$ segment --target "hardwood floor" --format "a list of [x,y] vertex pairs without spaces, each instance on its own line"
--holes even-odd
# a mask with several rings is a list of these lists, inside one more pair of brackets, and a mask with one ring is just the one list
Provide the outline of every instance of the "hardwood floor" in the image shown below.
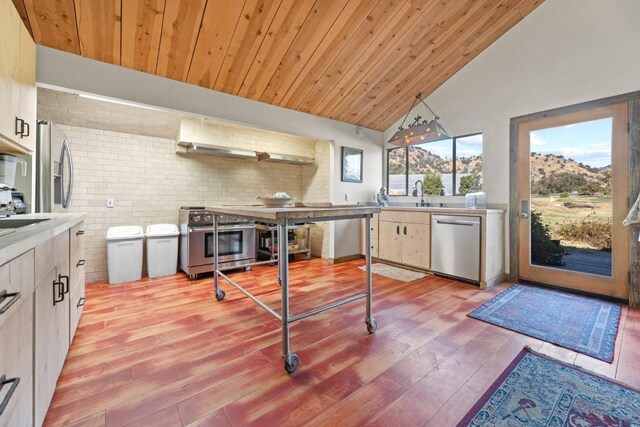
[[[295,375],[286,375],[282,363],[279,322],[224,281],[220,282],[228,297],[221,303],[213,297],[211,277],[191,282],[183,274],[119,285],[98,284],[87,286],[87,304],[75,338],[70,349],[45,424],[49,426],[174,426],[309,425],[454,426],[526,344],[534,349],[640,388],[640,310],[624,308],[617,340],[614,363],[610,364],[465,316],[470,311],[509,286],[506,282],[488,291],[444,278],[430,277],[407,284],[374,274],[374,315],[378,322],[378,332],[369,336],[364,321],[364,301],[358,301],[297,322],[291,326],[291,345],[302,361]],[[362,261],[331,265],[322,259],[292,263],[291,311],[296,314],[362,290],[365,275],[358,267]],[[234,278],[279,311],[280,294],[275,267],[260,267],[251,272],[232,273]]]

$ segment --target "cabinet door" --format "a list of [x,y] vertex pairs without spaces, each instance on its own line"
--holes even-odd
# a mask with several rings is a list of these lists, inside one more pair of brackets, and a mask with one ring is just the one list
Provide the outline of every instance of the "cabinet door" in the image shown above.
[[0,426],[31,426],[33,422],[33,384],[32,380],[33,366],[33,294],[29,294],[25,299],[14,304],[8,312],[2,315],[11,314],[0,330],[0,374],[5,375],[8,382],[2,388],[1,399],[5,399],[7,393],[12,392],[11,396],[6,407],[0,416]]
[[[69,297],[63,293],[63,286],[58,283],[58,271],[55,267],[36,287],[35,296],[35,362],[34,367],[35,383],[35,425],[41,425],[43,421],[55,389],[57,379],[61,371],[69,342]],[[63,298],[62,302],[54,302],[54,294],[57,299]],[[68,272],[68,257],[67,262],[67,268],[60,272]]]
[[403,236],[402,249],[402,264],[426,269],[430,269],[430,226],[423,224],[403,224],[401,232]]
[[35,151],[36,123],[36,84],[35,80],[36,64],[36,49],[35,44],[24,24],[20,23],[20,42],[19,65],[20,70],[19,89],[19,104],[18,117],[26,122],[28,129],[28,135],[23,137],[18,137],[16,141],[30,151]]
[[18,112],[17,107],[19,103],[19,71],[20,27],[22,23],[14,6],[10,0],[0,0],[0,134],[9,140],[16,141],[15,126],[15,120]]
[[69,343],[72,343],[85,303],[85,281],[83,276],[80,281],[79,279],[72,287],[70,295],[70,316]]
[[402,240],[399,231],[401,227],[401,223],[383,221],[379,221],[379,241],[380,242],[378,249],[379,258],[390,261],[400,263],[402,262]]

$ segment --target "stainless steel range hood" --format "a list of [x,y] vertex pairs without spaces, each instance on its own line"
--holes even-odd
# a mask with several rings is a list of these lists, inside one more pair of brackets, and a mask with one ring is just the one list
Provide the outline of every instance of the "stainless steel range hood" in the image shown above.
[[276,163],[281,163],[299,165],[308,165],[314,163],[314,158],[304,157],[305,156],[290,155],[262,152],[258,154],[258,161]]
[[257,155],[255,151],[218,146],[199,143],[184,143],[182,142],[178,145],[186,147],[184,154],[203,156],[221,157],[243,159],[255,159]]

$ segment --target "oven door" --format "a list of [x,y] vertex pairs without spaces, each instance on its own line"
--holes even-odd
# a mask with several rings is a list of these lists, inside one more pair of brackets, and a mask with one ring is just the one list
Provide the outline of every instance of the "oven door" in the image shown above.
[[[242,260],[251,259],[255,258],[255,225],[225,225],[219,227],[218,232],[219,240],[218,244],[219,258],[219,263]],[[213,227],[190,228],[189,257],[191,266],[214,264],[214,238]]]
[[[220,226],[218,232],[218,242],[219,262],[222,263],[233,261],[244,260],[255,258],[256,245],[255,238],[255,225],[228,225]],[[212,232],[206,252],[207,256],[213,256],[213,234]]]

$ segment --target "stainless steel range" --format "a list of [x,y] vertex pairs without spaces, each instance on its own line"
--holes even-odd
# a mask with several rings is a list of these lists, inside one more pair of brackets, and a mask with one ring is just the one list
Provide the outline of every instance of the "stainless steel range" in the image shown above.
[[[181,235],[180,240],[180,268],[189,275],[191,279],[195,279],[199,273],[213,272],[214,250],[213,215],[203,207],[181,207],[179,217]],[[255,262],[256,250],[256,230],[255,223],[231,216],[220,216],[218,224],[218,236],[219,264],[222,269],[232,269],[240,265]]]

